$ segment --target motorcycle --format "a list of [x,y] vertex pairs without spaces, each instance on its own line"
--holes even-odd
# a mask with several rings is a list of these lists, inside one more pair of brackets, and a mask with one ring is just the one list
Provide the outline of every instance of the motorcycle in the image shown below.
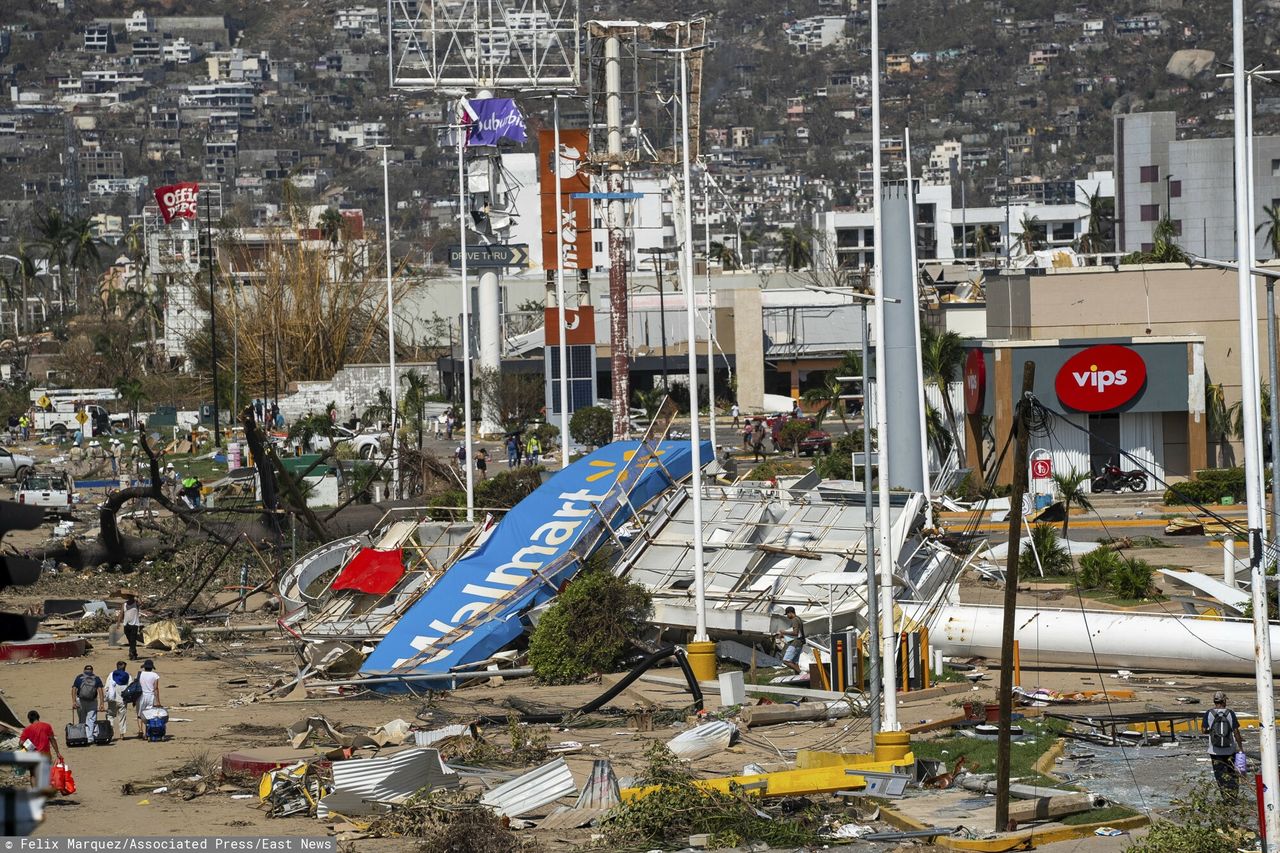
[[1142,492],[1146,490],[1148,481],[1147,474],[1140,470],[1124,471],[1114,462],[1108,462],[1102,466],[1099,473],[1092,481],[1092,492],[1108,491],[1118,493],[1127,489],[1133,492]]

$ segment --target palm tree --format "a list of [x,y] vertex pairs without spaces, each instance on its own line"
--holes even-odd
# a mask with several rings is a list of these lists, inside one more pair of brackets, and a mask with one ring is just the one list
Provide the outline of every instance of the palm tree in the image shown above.
[[725,271],[741,269],[741,265],[737,253],[722,242],[713,241],[710,243],[709,260],[719,262]]
[[138,420],[139,404],[148,398],[141,381],[137,378],[123,378],[116,382],[115,389],[129,406],[132,422],[136,425]]
[[6,297],[9,301],[18,300],[22,307],[16,316],[16,334],[22,334],[26,325],[28,306],[29,285],[37,277],[38,272],[35,260],[24,243],[19,242],[17,252],[13,259],[17,262],[11,275],[3,280]]
[[337,209],[330,207],[324,210],[320,215],[317,222],[317,228],[321,231],[322,238],[330,242],[331,246],[336,246],[340,241],[343,230],[343,217]]
[[[391,418],[391,411],[390,396],[386,389],[378,388],[375,393],[375,401],[366,408],[361,416],[362,422],[366,424],[389,422]],[[391,441],[395,441],[394,435]]]
[[927,439],[932,443],[940,461],[945,460],[951,449],[954,438],[943,421],[942,415],[931,405],[926,402],[926,417],[925,422]]
[[1273,258],[1280,258],[1280,202],[1268,206],[1264,206],[1263,211],[1267,217],[1267,221],[1259,225],[1255,231],[1261,232],[1266,228],[1266,240],[1271,250]]
[[1093,509],[1085,485],[1090,479],[1090,471],[1081,471],[1073,468],[1068,472],[1053,472],[1052,480],[1064,503],[1064,515],[1062,527],[1062,539],[1067,540],[1070,517],[1070,511],[1073,504],[1086,510]]
[[921,325],[921,358],[924,381],[935,386],[941,395],[948,426],[953,438],[958,437],[958,426],[950,395],[950,386],[958,378],[967,353],[963,346],[963,339],[958,333],[949,330],[939,333],[930,327]]
[[1091,194],[1084,190],[1084,203],[1088,210],[1086,230],[1079,239],[1078,246],[1079,251],[1089,254],[1099,253],[1105,251],[1108,243],[1107,235],[1110,231],[1114,203],[1112,199],[1100,197],[1100,188]]
[[833,410],[838,414],[847,434],[848,430],[845,407],[841,398],[843,391],[841,384],[836,377],[840,374],[836,371],[828,371],[825,376],[823,385],[805,391],[801,398],[808,404],[822,404],[815,414],[816,425],[821,428],[823,421],[828,413]]
[[1143,263],[1184,263],[1187,259],[1187,253],[1177,244],[1175,226],[1170,218],[1166,217],[1159,220],[1153,232],[1154,243],[1150,252],[1133,252],[1121,258],[1120,263],[1124,264]]
[[1030,254],[1043,247],[1043,227],[1038,217],[1025,212],[1019,224],[1021,232],[1016,243],[1025,254]]
[[36,245],[42,249],[52,275],[53,267],[57,267],[57,290],[60,302],[65,291],[64,269],[69,248],[70,239],[67,221],[61,211],[55,208],[49,208],[45,213],[36,215],[34,226],[36,237]]
[[400,378],[407,386],[402,403],[402,415],[406,418],[413,418],[415,425],[415,432],[418,450],[422,450],[424,439],[424,409],[430,395],[430,391],[427,379],[415,370],[410,370]]
[[808,242],[803,235],[791,228],[781,229],[782,247],[785,267],[787,271],[803,269],[811,264],[811,252]]
[[1219,464],[1228,468],[1234,460],[1230,444],[1230,438],[1241,439],[1243,434],[1242,406],[1240,400],[1228,406],[1225,402],[1223,384],[1206,384],[1206,402],[1207,432],[1210,440],[1217,443],[1219,451]]
[[979,258],[992,252],[992,245],[990,235],[986,226],[978,226],[974,231],[973,235],[975,256]]

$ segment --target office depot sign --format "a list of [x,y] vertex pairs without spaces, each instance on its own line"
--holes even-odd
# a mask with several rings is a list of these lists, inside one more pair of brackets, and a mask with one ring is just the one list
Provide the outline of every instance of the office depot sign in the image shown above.
[[1117,409],[1135,398],[1144,387],[1147,375],[1146,364],[1136,351],[1120,345],[1099,345],[1084,350],[1074,355],[1065,362],[1055,377],[1055,391],[1061,403],[1074,410],[1084,412],[1103,412]]

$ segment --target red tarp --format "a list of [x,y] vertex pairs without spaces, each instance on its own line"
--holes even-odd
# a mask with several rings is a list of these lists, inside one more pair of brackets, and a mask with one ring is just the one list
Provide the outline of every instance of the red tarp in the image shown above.
[[331,585],[332,590],[354,589],[365,593],[382,595],[389,592],[404,575],[402,560],[402,549],[386,550],[364,548],[356,554],[337,576]]

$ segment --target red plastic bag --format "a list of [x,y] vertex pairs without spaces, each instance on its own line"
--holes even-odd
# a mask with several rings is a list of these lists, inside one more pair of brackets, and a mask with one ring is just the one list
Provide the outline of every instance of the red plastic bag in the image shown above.
[[76,787],[72,773],[61,757],[53,766],[50,773],[50,787],[56,790],[61,794],[68,795],[75,793]]

